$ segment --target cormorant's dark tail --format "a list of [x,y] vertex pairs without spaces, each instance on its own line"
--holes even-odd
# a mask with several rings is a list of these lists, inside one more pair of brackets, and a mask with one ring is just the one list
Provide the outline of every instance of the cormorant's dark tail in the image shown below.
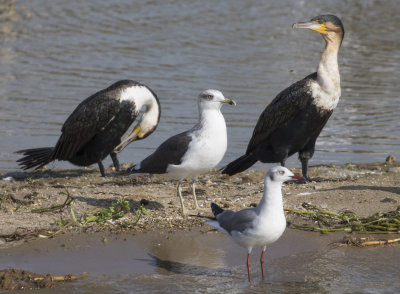
[[19,166],[24,170],[32,168],[38,169],[42,167],[48,163],[54,160],[52,157],[53,155],[54,147],[42,147],[44,148],[39,148],[20,150],[15,152],[15,153],[19,153],[24,155],[25,156],[17,160]]
[[259,160],[255,157],[253,153],[249,153],[242,156],[228,164],[222,171],[223,174],[227,174],[231,176],[247,169],[256,163]]
[[224,209],[223,209],[219,206],[216,204],[212,202],[211,204],[211,208],[212,212],[213,213],[215,217],[224,211]]

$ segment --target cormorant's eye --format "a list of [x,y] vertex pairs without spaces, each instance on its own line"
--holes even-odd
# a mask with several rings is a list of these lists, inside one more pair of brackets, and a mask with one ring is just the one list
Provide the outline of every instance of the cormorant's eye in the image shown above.
[[320,23],[318,24],[323,24],[325,22],[322,20],[317,21]]

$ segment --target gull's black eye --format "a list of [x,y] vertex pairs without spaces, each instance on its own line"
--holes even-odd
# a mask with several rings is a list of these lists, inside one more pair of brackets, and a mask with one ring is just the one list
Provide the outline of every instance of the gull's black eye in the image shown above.
[[280,173],[279,174],[283,175],[284,173],[284,171],[282,170],[278,172]]
[[209,94],[205,94],[204,96],[203,94],[203,99],[208,100],[212,100],[213,99],[213,95]]

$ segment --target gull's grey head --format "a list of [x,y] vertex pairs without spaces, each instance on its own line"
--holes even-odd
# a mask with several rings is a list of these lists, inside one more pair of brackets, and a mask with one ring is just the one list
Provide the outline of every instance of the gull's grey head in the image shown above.
[[289,180],[299,179],[303,179],[302,178],[300,175],[296,175],[288,169],[285,167],[279,166],[275,166],[269,170],[266,176],[267,179],[274,182],[280,182],[282,183]]

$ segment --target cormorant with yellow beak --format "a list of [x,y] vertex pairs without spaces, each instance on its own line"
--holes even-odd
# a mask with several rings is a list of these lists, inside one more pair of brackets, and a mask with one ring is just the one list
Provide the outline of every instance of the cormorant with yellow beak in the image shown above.
[[[86,166],[97,163],[102,176],[106,176],[102,161],[106,156],[110,155],[116,170],[120,170],[117,154],[123,150],[130,142],[145,138],[155,130],[159,122],[161,109],[159,101],[155,93],[145,85],[131,80],[121,80],[83,100],[70,115],[62,126],[61,134],[55,147],[47,147],[21,150],[16,152],[25,155],[17,161],[22,169],[39,168],[55,160],[68,161],[75,165]],[[146,108],[138,123],[127,137],[121,141],[122,137],[139,114],[142,108]]]
[[280,162],[283,167],[287,158],[297,152],[302,165],[303,178],[310,180],[308,173],[308,162],[314,153],[316,140],[337,105],[341,94],[340,79],[337,57],[344,35],[344,30],[341,20],[333,15],[318,15],[309,22],[295,23],[292,28],[306,28],[321,34],[326,43],[316,72],[295,83],[277,95],[261,114],[255,127],[247,148],[246,154],[227,165],[222,172],[226,174],[232,175],[245,170],[257,162],[270,163]]

